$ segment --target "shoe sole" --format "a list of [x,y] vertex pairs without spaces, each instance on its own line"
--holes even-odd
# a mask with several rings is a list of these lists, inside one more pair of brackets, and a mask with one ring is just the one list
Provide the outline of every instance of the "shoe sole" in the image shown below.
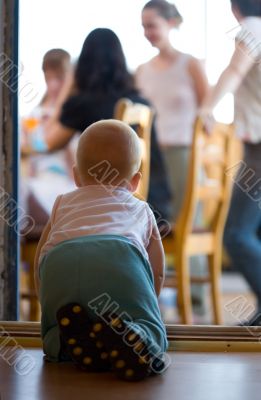
[[103,372],[111,370],[111,365],[109,360],[109,356],[103,344],[94,337],[92,333],[93,329],[93,324],[90,320],[86,311],[79,303],[70,303],[60,308],[56,314],[60,332],[61,340],[65,348],[65,352],[77,366],[89,372]]
[[[150,367],[151,358],[147,347],[142,336],[129,326],[115,314],[104,313],[99,324],[101,328],[98,333],[96,331],[97,338],[103,342],[109,354],[109,358],[114,372],[119,379],[129,381],[139,381],[149,376],[151,372],[151,365]],[[93,329],[93,334],[95,329],[95,323]]]

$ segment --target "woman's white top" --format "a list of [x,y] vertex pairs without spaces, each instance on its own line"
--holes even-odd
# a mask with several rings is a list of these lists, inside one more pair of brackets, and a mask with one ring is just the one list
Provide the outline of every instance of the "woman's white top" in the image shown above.
[[254,62],[252,67],[243,80],[236,93],[235,94],[235,122],[238,135],[246,142],[256,143],[261,142],[261,17],[246,17],[241,23],[241,30],[236,38],[236,42],[242,42],[248,49],[248,56],[252,58]]
[[141,65],[137,71],[137,86],[143,94],[151,103],[154,107],[156,111],[156,124],[158,139],[161,146],[190,146],[192,141],[193,126],[197,112],[197,99],[193,79],[189,71],[189,63],[192,56],[183,53],[179,53],[174,62],[168,68],[161,70],[155,68],[153,60]]

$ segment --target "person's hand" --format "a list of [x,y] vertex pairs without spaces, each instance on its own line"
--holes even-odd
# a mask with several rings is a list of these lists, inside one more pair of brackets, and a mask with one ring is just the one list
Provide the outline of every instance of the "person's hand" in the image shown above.
[[213,130],[213,128],[215,124],[215,120],[211,109],[205,108],[202,107],[198,112],[198,116],[201,120],[203,124],[203,128],[205,129],[206,133],[210,135]]
[[34,154],[34,152],[31,146],[28,142],[21,142],[20,147],[20,154],[22,158],[26,158]]

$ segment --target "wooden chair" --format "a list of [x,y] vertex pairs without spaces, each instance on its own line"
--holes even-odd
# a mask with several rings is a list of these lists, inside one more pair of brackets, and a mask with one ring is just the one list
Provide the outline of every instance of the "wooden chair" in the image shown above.
[[[233,142],[233,126],[223,124],[216,124],[211,135],[206,134],[201,120],[197,118],[194,128],[194,133],[187,184],[184,198],[184,202],[177,221],[170,235],[163,239],[163,244],[166,254],[174,255],[175,274],[166,278],[165,285],[171,287],[176,286],[178,293],[178,304],[183,324],[192,324],[192,311],[190,282],[201,283],[210,282],[214,316],[214,321],[217,325],[222,323],[222,319],[220,283],[223,231],[230,200],[231,185],[231,179],[226,172],[231,165]],[[196,255],[207,255],[209,276],[199,277],[190,277],[189,258]],[[205,219],[204,226],[199,229],[195,229],[194,224],[196,209],[200,203]]]
[[116,104],[114,112],[114,118],[122,121],[130,125],[134,128],[138,135],[141,141],[142,147],[142,162],[140,170],[142,174],[142,178],[138,187],[136,195],[140,198],[146,200],[148,196],[149,185],[150,171],[150,147],[151,129],[153,117],[153,113],[152,109],[148,106],[140,103],[133,103],[130,99],[121,98]]
[[[34,259],[38,242],[38,238],[34,240],[28,240],[24,243],[21,244],[21,261],[26,263],[27,272],[25,275],[25,282],[21,285],[20,292],[20,300],[26,300],[29,306],[28,319],[30,321],[38,321],[40,317],[40,307],[37,295],[36,294],[34,280]],[[23,279],[20,279],[21,284]]]
[[25,278],[23,284],[21,279],[20,300],[26,300],[29,306],[28,319],[31,321],[35,321],[39,320],[40,316],[40,307],[37,295],[36,294],[34,280],[34,259],[39,239],[46,223],[48,219],[48,215],[45,211],[41,206],[33,194],[30,194],[28,198],[28,211],[29,215],[37,216],[36,224],[32,230],[22,238],[20,246],[21,248],[21,262],[25,263],[25,272],[26,270]]

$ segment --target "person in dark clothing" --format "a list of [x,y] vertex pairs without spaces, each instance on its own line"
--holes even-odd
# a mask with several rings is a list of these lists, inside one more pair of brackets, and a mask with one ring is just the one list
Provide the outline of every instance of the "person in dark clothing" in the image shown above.
[[[90,33],[85,40],[76,67],[69,95],[66,93],[66,99],[63,103],[59,117],[49,122],[46,126],[46,134],[45,138],[48,149],[52,151],[63,147],[72,137],[77,132],[81,132],[91,124],[99,120],[113,118],[115,104],[121,98],[127,98],[134,102],[150,105],[148,101],[141,96],[135,87],[133,76],[128,71],[121,44],[117,36],[112,30],[104,28],[97,28]],[[171,193],[167,182],[164,162],[157,142],[154,122],[151,133],[151,152],[150,181],[148,201],[158,219],[168,220],[170,215],[170,207]]]
[[[233,265],[244,277],[256,298],[256,308],[251,316],[250,307],[238,307],[234,302],[234,308],[230,305],[230,312],[240,325],[253,326],[261,326],[261,212],[260,208],[261,192],[260,188],[261,174],[261,160],[260,156],[261,150],[261,93],[260,89],[261,81],[261,70],[260,66],[261,56],[261,0],[231,0],[232,11],[241,27],[235,38],[235,49],[230,62],[219,78],[217,83],[205,100],[200,113],[207,126],[209,115],[210,117],[214,108],[226,93],[235,93],[235,112],[234,123],[237,136],[242,140],[243,148],[243,159],[237,164],[231,167],[230,172],[234,182],[233,192],[229,211],[224,233],[224,243]],[[235,176],[231,171],[236,171]]]

